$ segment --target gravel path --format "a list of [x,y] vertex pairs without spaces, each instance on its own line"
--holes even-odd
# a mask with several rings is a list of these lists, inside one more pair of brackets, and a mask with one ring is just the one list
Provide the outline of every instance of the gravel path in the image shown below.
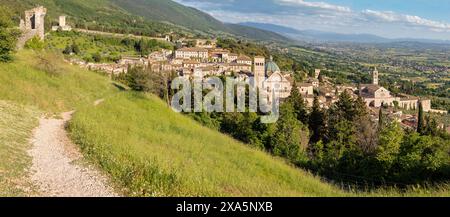
[[65,130],[65,125],[71,118],[72,112],[62,113],[63,119],[41,119],[39,127],[35,129],[32,141],[34,147],[28,152],[32,158],[31,179],[40,190],[39,196],[62,197],[113,197],[118,196],[108,184],[108,179],[93,167],[83,163],[83,158],[76,145],[70,141]]

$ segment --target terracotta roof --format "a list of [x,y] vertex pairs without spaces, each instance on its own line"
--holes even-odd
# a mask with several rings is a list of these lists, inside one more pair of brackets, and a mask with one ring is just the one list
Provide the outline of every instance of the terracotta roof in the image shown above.
[[240,55],[237,59],[237,61],[251,61],[253,60],[249,57],[245,55]]
[[304,87],[312,87],[313,85],[314,84],[306,83],[298,83],[297,85],[299,88]]
[[419,97],[409,95],[405,94],[398,94],[398,97],[402,98],[400,99],[403,100],[419,100]]
[[229,66],[243,66],[250,67],[250,65],[241,63],[229,63]]
[[374,92],[379,89],[381,88],[381,86],[373,84],[365,84],[360,86],[363,88],[365,88],[369,90]]
[[208,50],[203,48],[193,47],[184,47],[179,49],[176,51],[192,52],[208,52]]
[[195,60],[185,60],[184,59],[183,64],[199,64],[199,62]]

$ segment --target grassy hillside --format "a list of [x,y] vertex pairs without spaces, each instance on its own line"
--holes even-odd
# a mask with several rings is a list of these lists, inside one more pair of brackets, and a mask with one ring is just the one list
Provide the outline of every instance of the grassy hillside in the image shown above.
[[[276,33],[244,26],[224,24],[211,16],[194,8],[187,7],[170,0],[62,0],[0,0],[0,4],[9,6],[19,15],[25,10],[38,5],[43,5],[49,9],[47,19],[48,23],[55,23],[59,15],[64,14],[69,15],[69,22],[74,22],[81,27],[87,27],[119,32],[150,34],[165,34],[171,32],[175,32],[179,33],[183,32],[198,33],[198,31],[214,35],[233,35],[260,40],[276,40],[287,41],[287,38]],[[47,29],[51,26],[47,24]]]
[[26,105],[35,106],[39,109],[48,113],[57,113],[76,109],[78,106],[90,103],[104,96],[117,92],[118,90],[108,79],[94,73],[87,73],[75,66],[63,63],[62,57],[51,53],[38,53],[30,51],[23,51],[17,55],[15,62],[7,64],[0,64],[0,99],[14,101]]

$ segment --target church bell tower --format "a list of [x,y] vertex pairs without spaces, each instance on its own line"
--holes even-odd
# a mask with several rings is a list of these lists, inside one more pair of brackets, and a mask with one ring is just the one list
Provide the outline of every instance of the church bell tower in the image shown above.
[[254,74],[255,86],[261,89],[263,88],[263,83],[265,79],[265,58],[260,56],[258,56],[254,58]]
[[373,83],[374,85],[378,85],[379,83],[379,73],[376,67],[375,68],[373,72],[372,71]]

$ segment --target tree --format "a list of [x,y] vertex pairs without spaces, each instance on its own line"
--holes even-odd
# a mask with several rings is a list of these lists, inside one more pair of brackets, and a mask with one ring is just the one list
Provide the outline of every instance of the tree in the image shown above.
[[78,55],[81,53],[80,49],[77,43],[76,42],[72,42],[74,43],[71,45],[71,48],[72,52]]
[[382,105],[379,109],[379,115],[378,113],[379,118],[378,123],[378,130],[381,131],[382,127],[383,129],[384,117],[383,112],[383,108]]
[[381,128],[379,135],[379,143],[376,149],[376,158],[383,170],[386,175],[393,165],[397,158],[400,151],[401,143],[403,139],[404,133],[399,124],[393,122],[388,124],[383,128]]
[[96,62],[101,62],[102,58],[101,54],[98,52],[96,54],[95,52],[92,56],[92,57],[95,63]]
[[[400,149],[398,168],[401,168],[400,175],[402,180],[411,181],[423,180],[429,178],[438,171],[449,166],[449,160],[448,149],[450,145],[450,142],[439,138],[440,137],[422,136],[417,132],[412,132],[405,136]],[[443,179],[448,179],[448,171],[447,173],[447,177],[443,177],[442,174],[437,177]]]
[[365,103],[364,99],[360,96],[355,100],[354,105],[354,111],[355,119],[358,119],[358,117],[362,117],[367,115],[369,114],[366,103]]
[[273,136],[271,140],[271,150],[275,155],[284,157],[294,162],[298,162],[302,160],[306,146],[308,138],[309,138],[308,133],[305,129],[304,125],[297,119],[294,112],[294,108],[292,104],[287,102],[281,105],[280,110],[280,118],[277,123],[277,127]]
[[309,127],[312,134],[310,141],[311,143],[315,143],[322,139],[326,131],[325,114],[320,107],[320,104],[317,95],[314,99],[312,110],[309,116]]
[[418,120],[417,128],[417,132],[420,134],[423,134],[424,133],[425,125],[424,121],[423,106],[421,102],[419,102]]
[[12,54],[14,51],[16,47],[17,40],[20,34],[20,32],[12,27],[14,26],[14,25],[11,18],[12,17],[11,10],[10,10],[3,6],[0,6],[0,62],[8,62],[12,60]]
[[427,115],[425,121],[426,124],[425,125],[423,134],[425,135],[436,136],[440,133],[439,130],[438,124],[435,118],[434,118],[429,115]]
[[130,67],[126,76],[127,84],[132,90],[137,91],[149,92],[153,90],[154,87],[153,82],[151,79],[151,76],[149,71],[144,69],[140,67]]
[[63,51],[63,54],[68,55],[70,55],[72,52],[72,47],[68,45],[67,45]]
[[351,97],[348,93],[344,91],[339,97],[339,100],[331,106],[331,107],[328,111],[328,123],[327,138],[329,141],[337,138],[339,131],[337,125],[343,122],[349,123],[353,123],[356,118],[354,107],[354,103]]
[[345,91],[339,96],[339,100],[332,106],[331,111],[336,117],[337,119],[342,120],[347,120],[352,122],[356,117],[354,102],[350,95]]
[[187,42],[187,47],[195,47],[196,45],[196,41],[194,40],[190,40],[188,41]]
[[290,96],[289,95],[288,101],[293,105],[295,116],[296,114],[297,119],[303,123],[308,123],[308,114],[305,102],[299,91],[298,87],[295,81],[294,81]]
[[134,47],[136,52],[141,53],[143,53],[144,47],[144,40],[142,39],[138,40],[140,41],[135,42]]
[[[330,138],[330,142],[326,144],[325,148],[326,156],[325,155],[326,163],[326,167],[331,168],[329,169],[335,168],[341,164],[345,165],[344,167],[349,167],[349,161],[352,161],[352,158],[347,158],[343,157],[356,150],[355,147],[356,143],[355,130],[354,124],[346,120],[342,120],[333,125],[334,131],[334,135]],[[343,158],[346,162],[343,162]]]

